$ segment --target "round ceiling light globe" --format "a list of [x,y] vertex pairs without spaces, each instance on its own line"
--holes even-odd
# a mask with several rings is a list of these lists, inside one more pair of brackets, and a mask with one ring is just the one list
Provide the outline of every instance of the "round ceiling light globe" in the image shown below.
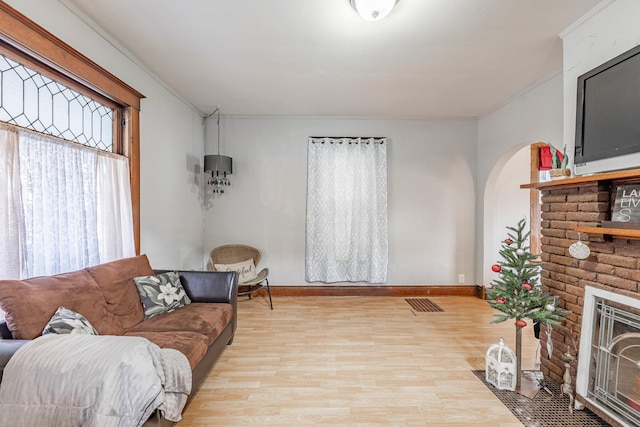
[[350,0],[352,6],[363,19],[370,21],[377,21],[383,19],[389,14],[396,4],[397,0]]

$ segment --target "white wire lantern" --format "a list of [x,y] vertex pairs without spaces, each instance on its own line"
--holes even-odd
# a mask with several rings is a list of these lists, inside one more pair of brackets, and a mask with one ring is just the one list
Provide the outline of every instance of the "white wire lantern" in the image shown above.
[[485,371],[486,377],[486,382],[501,390],[507,389],[515,392],[517,380],[516,368],[517,370],[517,362],[515,353],[508,347],[504,343],[501,337],[499,343],[490,346],[486,354],[486,367]]

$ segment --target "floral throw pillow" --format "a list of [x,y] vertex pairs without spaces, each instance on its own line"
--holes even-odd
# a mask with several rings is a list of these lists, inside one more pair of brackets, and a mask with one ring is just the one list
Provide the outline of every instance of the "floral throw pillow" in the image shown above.
[[184,289],[176,272],[168,272],[152,276],[142,276],[134,278],[141,300],[144,310],[145,320],[163,313],[171,311],[191,303],[191,302]]
[[57,334],[78,334],[99,335],[95,328],[91,324],[84,316],[65,307],[60,306],[45,327],[42,334],[43,335],[52,333]]
[[232,264],[214,264],[216,271],[234,271],[238,272],[238,283],[243,284],[249,282],[257,277],[255,264],[252,258],[248,260]]

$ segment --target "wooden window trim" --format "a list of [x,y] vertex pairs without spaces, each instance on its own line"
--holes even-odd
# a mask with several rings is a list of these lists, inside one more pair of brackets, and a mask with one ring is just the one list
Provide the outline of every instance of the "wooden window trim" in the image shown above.
[[124,121],[124,127],[116,126],[121,132],[114,132],[114,151],[129,158],[132,205],[135,247],[136,254],[140,254],[140,120],[140,102],[144,96],[61,40],[4,2],[0,2],[0,39],[5,45],[5,51],[15,54],[19,53],[22,58],[29,58],[29,66],[39,62],[39,70],[55,71],[60,76],[64,76],[65,83],[73,83],[73,89],[82,89],[83,93],[92,92],[91,96],[95,98],[96,94],[118,106],[117,110],[122,111],[114,116],[115,123],[120,122],[120,113]]
[[[530,191],[530,247],[531,253],[540,254],[542,250],[541,247],[541,214],[540,191],[532,188]],[[535,183],[539,182],[540,172],[539,174],[540,157],[539,155],[540,147],[548,145],[543,142],[538,142],[530,145],[530,182]]]

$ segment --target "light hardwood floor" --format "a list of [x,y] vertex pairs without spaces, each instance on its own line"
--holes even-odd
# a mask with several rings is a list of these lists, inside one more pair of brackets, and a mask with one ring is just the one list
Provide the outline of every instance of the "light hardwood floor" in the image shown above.
[[[260,296],[250,301],[243,298],[239,301],[239,324],[234,342],[224,353],[193,400],[186,409],[179,427],[198,426],[476,426],[523,426],[470,371],[484,368],[486,350],[503,336],[506,344],[515,350],[515,329],[512,323],[490,324],[494,311],[483,301],[474,297],[430,297],[446,311],[431,313],[416,313],[402,297],[275,297],[273,311],[269,310],[266,300]],[[530,324],[523,333],[523,369],[533,369],[537,344]]]

